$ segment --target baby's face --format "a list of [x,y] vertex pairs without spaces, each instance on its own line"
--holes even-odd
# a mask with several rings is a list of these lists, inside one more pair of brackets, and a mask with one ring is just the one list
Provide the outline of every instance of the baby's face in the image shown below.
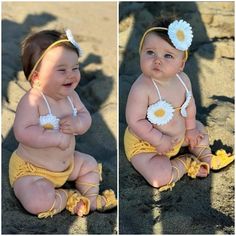
[[140,57],[140,63],[143,74],[153,79],[160,80],[172,78],[178,73],[183,70],[185,64],[184,57],[184,52],[176,49],[160,37],[154,33],[149,33],[145,38],[141,52]]
[[47,52],[42,61],[38,70],[39,74],[40,86],[43,92],[48,95],[59,99],[67,96],[71,94],[78,84],[80,80],[80,73],[77,53],[73,51],[62,46],[58,46],[51,49]]

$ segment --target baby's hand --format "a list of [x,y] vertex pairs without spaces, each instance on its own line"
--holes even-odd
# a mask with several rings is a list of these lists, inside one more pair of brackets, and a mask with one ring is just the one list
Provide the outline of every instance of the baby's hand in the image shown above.
[[68,115],[70,116],[66,116],[60,119],[60,131],[64,133],[65,134],[74,134],[76,129],[76,125],[78,122],[78,121],[77,117],[76,117],[72,115]]
[[66,150],[70,145],[71,141],[71,135],[65,134],[61,132],[60,133],[60,138],[58,147],[62,150]]
[[158,154],[162,155],[172,150],[174,146],[178,143],[179,140],[174,138],[167,135],[164,135],[164,133],[161,139],[161,143],[157,146],[156,147]]
[[198,145],[203,138],[204,138],[204,134],[202,134],[199,130],[195,128],[196,129],[186,130],[185,139],[188,142],[190,146],[190,148],[193,148]]

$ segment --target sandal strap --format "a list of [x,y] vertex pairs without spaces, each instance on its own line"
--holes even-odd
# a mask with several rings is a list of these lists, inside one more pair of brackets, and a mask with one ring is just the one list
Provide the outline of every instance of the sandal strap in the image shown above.
[[[179,157],[175,158],[178,160],[183,164],[185,168],[188,175],[189,176],[192,178],[196,178],[198,173],[201,166],[205,166],[206,170],[207,168],[207,173],[209,173],[210,167],[209,169],[209,164],[205,162],[202,162],[197,158],[192,155],[190,155],[186,154],[188,155],[183,155]],[[184,157],[186,158],[185,161],[181,159],[180,158],[180,157]]]
[[172,168],[176,170],[177,174],[177,180],[175,182],[179,180],[180,179],[180,175],[178,167],[177,167],[173,165],[172,164]]
[[82,193],[82,195],[86,196],[90,196],[86,194],[88,193],[87,192],[92,188],[97,187],[100,185],[98,184],[90,183],[77,181],[77,184],[87,186],[89,187],[85,189]]
[[97,173],[99,174],[99,180],[102,181],[102,163],[98,163],[97,168],[98,169],[91,171]]
[[[169,183],[159,188],[159,191],[162,192],[168,190],[172,191],[172,189],[175,185],[175,182],[173,182],[173,173],[171,174],[171,178],[169,182],[167,182]],[[173,169],[173,164],[172,167]]]
[[38,214],[38,218],[44,218],[51,217],[52,218],[56,213],[57,215],[57,211],[58,210],[54,209],[56,201],[56,199],[55,199],[52,206],[48,211],[42,212]]
[[55,209],[56,200],[57,200],[55,197],[55,199],[52,206],[49,210],[38,214],[38,218],[43,218],[52,217],[56,214],[62,211],[63,210],[62,207],[62,197],[60,193],[60,191],[64,192],[66,194],[66,198],[68,198],[68,195],[64,189],[56,189],[55,192],[56,198],[57,196],[58,197],[60,201],[59,208],[57,209]]
[[[111,209],[117,206],[117,199],[116,199],[114,191],[110,189],[106,190],[102,193],[103,194],[97,196],[96,200],[97,208],[98,211],[103,212]],[[104,200],[105,204],[105,205],[102,204],[102,200]]]
[[211,148],[207,145],[199,145],[194,148],[202,148],[200,152],[197,157],[198,159],[201,158],[202,153],[206,150],[207,150],[207,149],[211,151]]

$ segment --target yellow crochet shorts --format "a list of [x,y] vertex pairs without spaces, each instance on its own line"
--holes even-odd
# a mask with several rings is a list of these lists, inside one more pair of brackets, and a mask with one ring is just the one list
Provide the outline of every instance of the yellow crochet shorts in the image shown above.
[[52,182],[54,185],[54,187],[60,187],[65,184],[65,183],[72,172],[74,168],[74,162],[72,162],[68,169],[62,172],[55,172],[49,171],[43,168],[37,167],[30,163],[25,161],[14,152],[13,153],[10,159],[9,168],[9,177],[11,186],[13,186],[14,182],[19,178],[25,176],[41,176]]
[[[149,143],[145,141],[141,140],[136,136],[130,132],[128,127],[127,127],[125,132],[124,139],[124,146],[126,155],[129,161],[131,161],[132,157],[138,154],[143,153],[157,153],[157,152],[156,148]],[[175,146],[174,146],[173,150],[165,154],[166,156],[170,158],[178,153],[184,141],[184,139],[183,139]]]

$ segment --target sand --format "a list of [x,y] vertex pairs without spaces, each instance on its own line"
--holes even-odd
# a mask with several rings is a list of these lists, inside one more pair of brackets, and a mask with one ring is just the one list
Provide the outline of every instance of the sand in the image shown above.
[[116,159],[117,127],[117,80],[116,33],[116,3],[56,2],[29,2],[25,3],[13,2],[4,2],[2,6],[2,190],[2,234],[113,234],[117,232],[117,209],[107,213],[94,212],[83,218],[70,215],[69,211],[64,211],[52,218],[44,219],[39,219],[35,216],[28,214],[22,207],[15,197],[8,180],[8,164],[11,153],[16,149],[17,145],[12,129],[16,107],[23,94],[30,88],[22,72],[20,60],[20,42],[28,33],[45,29],[61,29],[70,28],[83,49],[84,54],[80,61],[82,80],[77,90],[92,116],[93,122],[92,126],[86,134],[76,139],[76,149],[94,156],[98,161],[103,163],[103,181],[100,186],[101,190],[112,188],[116,193],[117,181],[117,163]]

